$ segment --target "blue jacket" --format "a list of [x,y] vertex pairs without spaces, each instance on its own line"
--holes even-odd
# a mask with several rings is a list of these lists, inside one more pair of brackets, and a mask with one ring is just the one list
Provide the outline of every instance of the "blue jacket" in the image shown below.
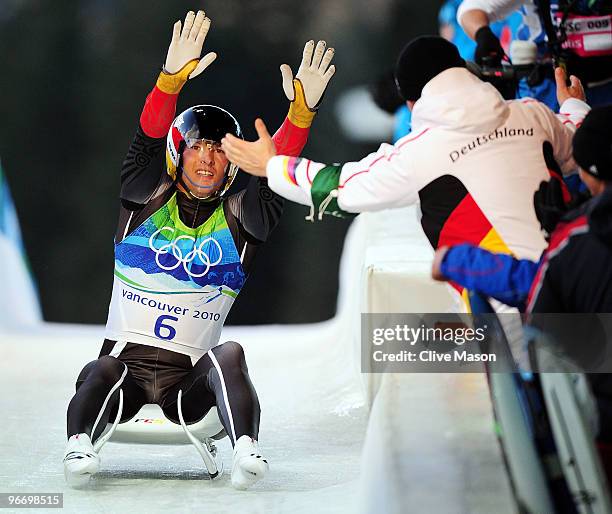
[[507,254],[494,253],[470,244],[462,244],[452,247],[448,250],[441,264],[441,273],[450,280],[468,289],[477,291],[511,306],[524,310],[526,300],[540,264],[529,260],[521,260]]

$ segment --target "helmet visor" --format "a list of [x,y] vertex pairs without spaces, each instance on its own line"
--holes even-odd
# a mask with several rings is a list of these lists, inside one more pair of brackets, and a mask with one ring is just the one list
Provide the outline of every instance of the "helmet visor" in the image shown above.
[[200,150],[201,148],[205,148],[213,152],[224,155],[220,142],[207,139],[202,139],[186,138],[185,141],[187,147],[191,149]]
[[215,142],[220,142],[223,137],[228,133],[241,137],[241,130],[236,120],[226,111],[220,108],[212,108],[209,106],[196,106],[182,113],[176,120],[176,126],[186,142],[190,140],[207,140]]

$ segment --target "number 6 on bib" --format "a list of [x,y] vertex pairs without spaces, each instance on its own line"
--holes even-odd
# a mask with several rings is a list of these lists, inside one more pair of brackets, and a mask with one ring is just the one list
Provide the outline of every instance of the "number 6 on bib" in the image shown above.
[[[176,330],[173,326],[163,323],[167,320],[178,321],[178,318],[173,316],[167,315],[162,315],[157,318],[155,325],[154,331],[155,335],[161,339],[168,340],[172,340],[176,335]],[[161,330],[167,331],[167,335],[162,335]]]

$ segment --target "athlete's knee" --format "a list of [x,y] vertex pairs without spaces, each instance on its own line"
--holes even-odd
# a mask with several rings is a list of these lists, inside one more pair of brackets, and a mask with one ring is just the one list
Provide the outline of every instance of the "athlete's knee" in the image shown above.
[[98,382],[103,382],[107,384],[113,384],[119,381],[125,368],[124,364],[116,358],[108,356],[104,356],[90,362],[83,368],[78,377],[76,383],[77,392],[84,383],[93,381]]
[[234,341],[228,341],[214,348],[213,352],[218,361],[221,366],[241,367],[245,366],[245,356],[243,347],[238,343]]
[[97,363],[97,360],[92,361],[85,365],[79,374],[76,381],[76,389],[78,390],[79,388],[85,381],[91,373]]
[[126,365],[116,358],[109,356],[103,356],[98,359],[94,368],[91,374],[98,380],[102,381],[106,384],[113,385],[120,381],[125,371]]

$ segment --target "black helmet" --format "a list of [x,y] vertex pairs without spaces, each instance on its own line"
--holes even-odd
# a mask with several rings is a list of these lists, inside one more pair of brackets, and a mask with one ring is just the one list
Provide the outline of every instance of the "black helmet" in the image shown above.
[[[180,169],[182,153],[185,147],[198,140],[205,140],[219,142],[228,132],[239,138],[243,137],[239,123],[228,111],[213,105],[198,105],[187,109],[175,118],[167,135],[166,158],[167,173],[175,180],[177,176],[177,169]],[[236,165],[229,163],[225,171],[225,179],[220,189],[213,196],[220,197],[230,188],[238,170]]]
[[577,129],[573,138],[573,156],[577,164],[585,171],[601,180],[612,180],[612,105],[608,106],[597,107],[590,111],[583,121],[581,126]]
[[447,69],[454,67],[465,67],[466,63],[461,57],[456,46],[452,43],[439,36],[422,36],[412,40],[404,47],[397,60],[395,71],[395,79],[398,91],[403,100],[415,101],[419,99],[425,85],[433,78]]

